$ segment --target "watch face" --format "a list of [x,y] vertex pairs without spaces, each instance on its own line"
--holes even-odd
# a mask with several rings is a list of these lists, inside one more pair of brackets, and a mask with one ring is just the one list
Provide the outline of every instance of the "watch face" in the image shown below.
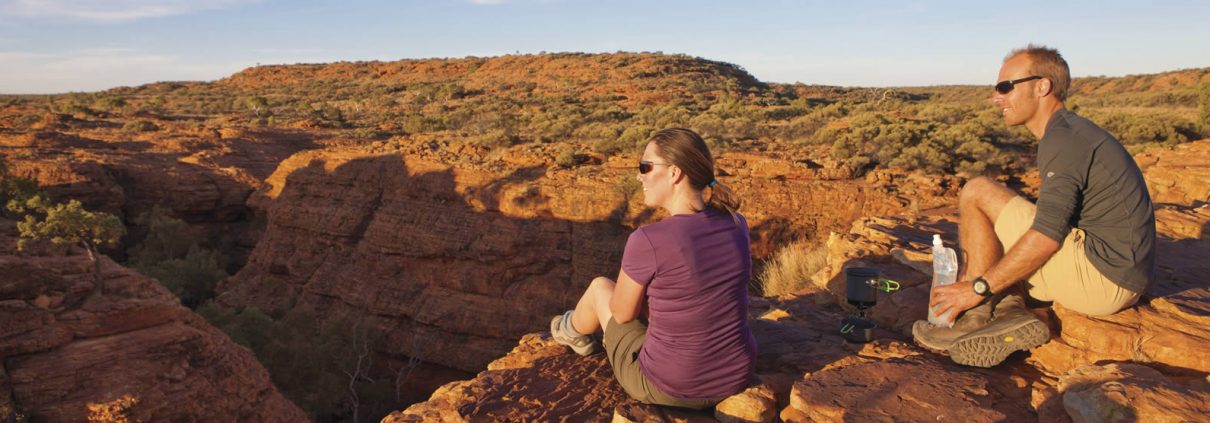
[[976,293],[980,295],[988,295],[989,287],[986,281],[981,278],[975,280],[973,284],[973,288]]

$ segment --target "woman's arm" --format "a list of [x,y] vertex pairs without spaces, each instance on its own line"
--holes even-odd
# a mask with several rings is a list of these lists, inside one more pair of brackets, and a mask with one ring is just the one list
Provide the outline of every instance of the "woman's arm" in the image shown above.
[[615,289],[610,301],[610,309],[612,313],[613,319],[620,323],[626,323],[635,319],[639,315],[644,300],[645,286],[636,282],[624,272],[620,271]]

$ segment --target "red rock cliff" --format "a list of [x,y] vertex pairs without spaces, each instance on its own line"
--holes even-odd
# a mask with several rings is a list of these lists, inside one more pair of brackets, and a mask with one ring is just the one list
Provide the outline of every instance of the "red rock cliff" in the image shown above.
[[13,223],[0,220],[0,375],[0,421],[22,415],[34,421],[102,421],[126,419],[137,421],[305,421],[302,411],[283,397],[271,384],[268,374],[249,350],[240,346],[179,303],[178,299],[154,281],[102,257],[105,294],[87,298],[93,287],[92,268],[81,249],[65,255],[62,249],[51,248],[16,254]]
[[[586,283],[598,275],[616,276],[624,243],[635,223],[652,219],[652,213],[642,208],[629,161],[619,158],[603,165],[564,170],[542,165],[520,166],[508,163],[542,163],[542,157],[509,157],[504,170],[452,166],[415,155],[371,154],[357,148],[302,152],[284,161],[250,202],[267,216],[267,226],[246,267],[219,287],[220,302],[229,306],[253,305],[269,313],[305,304],[327,316],[367,316],[387,339],[386,355],[414,357],[468,371],[480,371],[489,361],[507,352],[521,335],[545,327],[551,315],[573,306]],[[720,158],[720,166],[731,175],[723,180],[738,188],[747,202],[758,256],[793,233],[840,226],[863,214],[897,212],[917,203],[938,205],[947,188],[936,186],[938,179],[914,179],[881,172],[866,181],[819,181],[817,172],[788,162],[736,153]],[[817,204],[833,204],[829,210],[818,210]]]

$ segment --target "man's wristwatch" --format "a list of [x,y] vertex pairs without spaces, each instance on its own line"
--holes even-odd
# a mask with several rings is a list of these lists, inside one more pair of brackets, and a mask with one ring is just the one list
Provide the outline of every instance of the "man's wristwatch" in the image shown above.
[[991,289],[989,284],[986,279],[981,276],[975,279],[972,286],[975,293],[983,297],[988,297],[992,295]]

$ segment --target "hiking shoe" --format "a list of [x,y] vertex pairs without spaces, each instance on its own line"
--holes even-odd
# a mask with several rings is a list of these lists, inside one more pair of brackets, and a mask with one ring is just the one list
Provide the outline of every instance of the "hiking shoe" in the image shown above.
[[562,326],[566,315],[556,315],[552,320],[550,326],[551,337],[558,343],[570,347],[577,355],[586,356],[591,354],[595,351],[597,343],[591,336],[585,335],[574,337],[567,335],[567,330]]
[[1049,329],[1045,323],[1026,309],[1022,298],[1018,296],[1009,296],[996,305],[993,318],[985,327],[957,338],[948,349],[953,362],[964,365],[988,368],[999,364],[1015,351],[1025,351],[1038,347],[1050,339]]
[[917,344],[928,349],[939,352],[948,351],[953,343],[957,338],[984,327],[991,320],[992,309],[991,300],[966,311],[958,317],[953,327],[937,326],[925,320],[917,320],[912,327],[912,336]]

